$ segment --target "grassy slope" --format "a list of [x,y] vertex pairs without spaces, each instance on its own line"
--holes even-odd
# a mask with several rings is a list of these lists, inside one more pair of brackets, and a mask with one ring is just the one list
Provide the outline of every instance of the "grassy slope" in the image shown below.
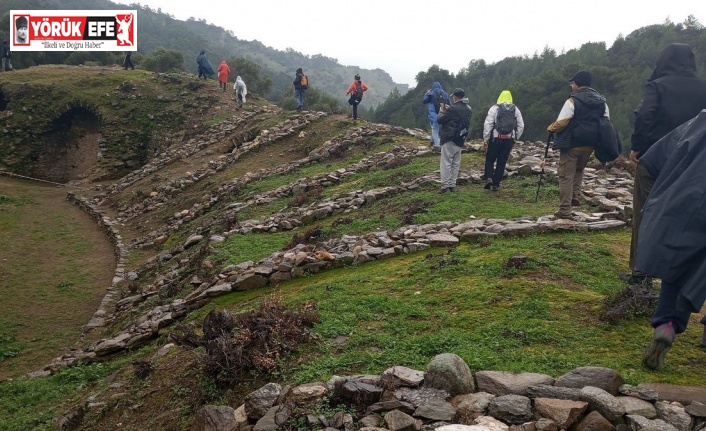
[[6,177],[0,177],[0,280],[3,298],[0,302],[0,379],[36,370],[69,347],[81,336],[81,329],[96,309],[112,279],[115,263],[112,247],[105,239],[93,220],[65,200],[65,190],[54,187],[38,186],[34,183],[20,181],[11,183]]
[[[81,429],[129,429],[186,427],[201,403],[239,403],[242,393],[270,379],[299,383],[330,378],[331,374],[377,373],[394,364],[423,369],[432,356],[446,351],[460,354],[475,371],[488,369],[539,372],[557,376],[578,366],[595,365],[614,368],[630,383],[654,381],[705,386],[703,353],[698,347],[700,327],[695,319],[687,332],[678,338],[662,373],[651,373],[640,366],[640,356],[651,335],[647,316],[631,317],[614,326],[598,322],[597,315],[604,300],[624,287],[616,275],[626,269],[630,233],[627,228],[609,232],[536,235],[520,238],[496,238],[482,244],[463,244],[453,250],[437,249],[317,274],[262,289],[215,298],[212,304],[188,316],[187,323],[199,324],[210,308],[226,308],[235,312],[257,306],[263,295],[278,294],[289,304],[315,301],[323,318],[315,330],[318,342],[304,348],[281,364],[281,374],[242,382],[244,386],[225,392],[217,391],[199,375],[194,359],[198,352],[179,349],[155,362],[155,371],[145,380],[135,379],[130,367],[120,367],[128,360],[142,357],[169,340],[163,335],[152,346],[122,358],[122,362],[74,368],[47,379],[4,382],[0,402],[0,421],[8,429],[51,429],[50,417],[82,402],[89,393],[112,402],[88,419]],[[505,182],[500,193],[487,193],[478,185],[461,185],[457,194],[436,195],[434,184],[376,202],[344,216],[350,218],[350,224],[333,223],[343,216],[336,215],[290,232],[252,234],[232,236],[211,254],[216,266],[260,259],[281,248],[296,234],[320,225],[325,235],[360,234],[403,226],[402,218],[413,203],[425,208],[413,216],[412,223],[430,223],[444,220],[465,221],[472,217],[512,218],[527,215],[535,216],[552,213],[557,201],[557,185],[550,180],[536,204],[534,178],[514,178]],[[333,160],[303,168],[293,174],[271,177],[248,186],[227,202],[233,202],[289,183],[296,178],[329,172],[394,145],[426,145],[411,137],[397,137],[393,142],[351,151],[343,160]],[[321,198],[352,190],[380,187],[439,169],[437,156],[426,156],[403,167],[347,176],[341,183],[323,190]],[[287,161],[282,149],[291,148],[292,158],[302,157],[295,138],[277,144],[281,148],[267,157],[242,159],[252,170]],[[281,210],[290,199],[283,198],[243,213],[240,219],[261,217]],[[504,262],[516,253],[530,257],[523,269],[504,269]],[[183,239],[195,225],[213,223],[218,214],[206,214],[173,236]],[[463,155],[462,169],[480,169],[482,157],[472,153]],[[350,124],[332,116],[316,126],[340,131]],[[112,390],[101,378],[117,370],[111,379],[124,385]],[[168,215],[180,206],[182,195],[163,212]],[[60,401],[56,388],[70,401]],[[244,171],[243,163],[231,169]],[[205,192],[199,187],[192,198]],[[218,174],[226,179],[230,169]]]

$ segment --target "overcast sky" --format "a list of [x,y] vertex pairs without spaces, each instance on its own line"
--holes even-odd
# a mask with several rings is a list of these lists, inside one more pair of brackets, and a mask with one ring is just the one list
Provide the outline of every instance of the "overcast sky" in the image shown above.
[[[395,82],[415,85],[415,75],[435,64],[455,74],[473,59],[482,59],[491,64],[510,56],[531,55],[542,52],[545,46],[555,49],[559,55],[562,51],[578,48],[584,43],[604,41],[609,48],[620,33],[624,36],[643,26],[664,23],[668,18],[675,23],[683,22],[689,15],[694,15],[702,24],[706,24],[706,6],[703,0],[657,0],[653,1],[615,0],[562,1],[556,0],[505,0],[501,1],[455,0],[426,1],[358,0],[347,2],[336,0],[112,0],[126,5],[136,2],[172,15],[183,21],[193,16],[232,31],[239,39],[260,41],[267,46],[282,50],[289,47],[306,55],[320,54],[337,59],[342,65],[354,65],[369,69],[381,68],[390,74]],[[139,46],[139,20],[138,16],[138,50]]]

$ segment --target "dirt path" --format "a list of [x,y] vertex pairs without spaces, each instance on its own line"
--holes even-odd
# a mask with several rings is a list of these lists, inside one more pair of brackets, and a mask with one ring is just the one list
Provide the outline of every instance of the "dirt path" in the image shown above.
[[[0,302],[0,379],[37,370],[80,339],[82,326],[86,324],[98,306],[114,275],[115,261],[112,246],[93,220],[66,200],[67,188],[48,186],[38,183],[0,176]],[[11,356],[3,361],[2,356]]]

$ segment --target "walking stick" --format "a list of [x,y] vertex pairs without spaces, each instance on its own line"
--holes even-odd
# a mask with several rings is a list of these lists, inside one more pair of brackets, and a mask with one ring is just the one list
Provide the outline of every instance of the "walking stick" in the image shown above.
[[552,132],[549,132],[545,149],[544,156],[542,164],[542,167],[539,178],[538,185],[536,193],[535,202],[538,202],[538,199],[541,186],[542,186],[545,172],[544,164],[545,165],[548,154],[548,152],[550,144],[553,134]]

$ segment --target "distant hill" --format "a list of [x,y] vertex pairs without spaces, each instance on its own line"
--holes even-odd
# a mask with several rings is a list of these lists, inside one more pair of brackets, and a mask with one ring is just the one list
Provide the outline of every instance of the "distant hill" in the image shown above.
[[[331,94],[342,103],[346,100],[343,95],[356,72],[360,73],[371,90],[365,95],[370,107],[383,103],[394,89],[403,95],[410,88],[405,84],[396,84],[388,73],[381,69],[373,70],[339,64],[337,60],[320,54],[308,56],[291,49],[283,51],[268,47],[258,41],[247,41],[239,39],[233,32],[208,23],[204,20],[179,20],[159,10],[153,10],[146,6],[133,5],[127,6],[106,0],[5,0],[0,5],[0,38],[8,41],[9,15],[4,15],[13,9],[98,9],[120,9],[133,8],[138,10],[138,23],[139,29],[138,52],[146,54],[160,47],[181,52],[184,58],[183,67],[185,71],[196,73],[195,57],[204,48],[212,63],[217,64],[220,60],[235,57],[242,57],[250,59],[261,66],[260,75],[272,78],[272,88],[265,97],[272,101],[278,101],[290,94],[295,71],[299,67],[303,68],[310,79],[312,87]],[[14,62],[16,67],[61,62],[61,56],[42,53],[33,53],[34,59],[28,64],[24,64],[19,56]],[[231,65],[233,72],[237,74],[237,65]],[[64,59],[70,53],[63,53]]]
[[633,112],[641,99],[646,79],[652,74],[659,52],[670,43],[684,43],[692,45],[696,58],[697,73],[706,78],[706,29],[691,15],[680,23],[667,22],[637,29],[626,36],[621,35],[609,46],[602,42],[587,42],[579,48],[560,53],[548,48],[531,56],[509,57],[489,65],[482,59],[470,60],[467,67],[456,74],[433,65],[425,72],[417,73],[418,85],[404,95],[395,95],[376,108],[372,118],[376,121],[408,127],[429,128],[425,106],[419,103],[423,94],[436,80],[445,88],[464,87],[473,111],[471,138],[481,137],[484,120],[490,106],[495,103],[501,90],[509,89],[512,93],[514,101],[521,110],[526,125],[522,140],[545,140],[547,135],[546,128],[554,120],[570,92],[567,79],[583,68],[593,74],[592,86],[606,97],[612,121],[618,129],[624,148],[628,148],[633,121]]

